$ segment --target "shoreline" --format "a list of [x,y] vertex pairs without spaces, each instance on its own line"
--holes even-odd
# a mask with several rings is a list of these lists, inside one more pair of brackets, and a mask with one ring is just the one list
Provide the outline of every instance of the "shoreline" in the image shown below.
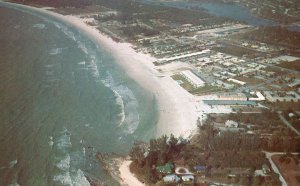
[[[197,128],[197,124],[198,116],[196,107],[195,97],[186,91],[174,80],[169,76],[161,73],[156,70],[156,66],[152,63],[157,60],[157,59],[147,54],[139,53],[135,51],[130,43],[118,43],[111,38],[105,35],[95,28],[85,23],[84,20],[74,15],[62,15],[55,12],[49,11],[49,8],[40,8],[0,1],[12,7],[18,7],[30,11],[38,12],[54,18],[78,30],[89,39],[96,44],[97,47],[100,47],[110,54],[115,59],[115,63],[123,69],[127,75],[143,88],[151,93],[156,99],[158,103],[158,121],[155,127],[155,137],[159,137],[162,135],[168,135],[172,134],[178,137],[181,136],[186,138],[191,136]],[[138,180],[133,173],[130,172],[129,166],[132,161],[124,160],[120,164],[119,169],[120,177],[119,181],[121,185],[145,185]]]
[[19,7],[31,11],[35,11],[52,17],[78,30],[87,37],[99,47],[100,47],[110,54],[115,60],[116,64],[120,66],[130,78],[140,85],[140,86],[154,95],[158,103],[158,121],[155,127],[155,138],[165,134],[168,135],[172,134],[178,137],[181,136],[186,138],[191,136],[191,135],[197,128],[197,124],[198,116],[196,107],[197,107],[194,96],[190,94],[179,85],[169,76],[159,72],[156,70],[156,66],[153,64],[157,59],[147,54],[139,53],[135,51],[130,43],[118,43],[95,28],[85,23],[84,19],[80,18],[75,15],[62,15],[44,8],[38,8],[30,6],[17,4],[14,3],[2,2],[14,7]]
[[139,181],[135,175],[130,171],[130,167],[129,167],[132,162],[131,160],[125,160],[127,159],[123,160],[119,168],[120,176],[121,180],[120,183],[122,186],[125,185],[143,186],[145,186],[145,184]]
[[111,38],[105,35],[95,28],[86,24],[83,19],[73,15],[68,15],[63,17],[70,23],[86,33],[89,38],[94,41],[97,46],[101,47],[109,53],[111,54],[117,64],[125,71],[127,75],[142,87],[154,95],[158,103],[158,108],[159,114],[155,132],[156,137],[166,134],[168,135],[173,134],[177,136],[189,137],[191,134],[197,127],[196,123],[198,118],[195,105],[192,101],[194,97],[177,84],[171,77],[165,76],[157,71],[155,65],[153,64],[157,59],[147,54],[139,53],[135,51],[130,43],[118,43]]

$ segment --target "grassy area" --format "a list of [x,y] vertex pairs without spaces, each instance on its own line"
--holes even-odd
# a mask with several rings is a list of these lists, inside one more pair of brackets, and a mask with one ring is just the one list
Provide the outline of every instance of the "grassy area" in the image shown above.
[[195,89],[192,91],[190,92],[193,94],[199,95],[208,94],[210,93],[222,91],[223,89],[220,88],[216,86],[208,85],[204,85],[206,86]]
[[172,76],[172,78],[175,80],[183,82],[180,85],[189,92],[195,95],[199,95],[208,94],[214,92],[222,91],[222,89],[216,86],[208,85],[206,85],[203,87],[196,88],[191,85],[187,80],[180,75],[177,74]]
[[180,75],[176,74],[177,75],[173,75],[172,78],[177,81],[181,81],[182,83],[179,85],[181,86],[185,89],[190,92],[194,90],[195,88],[184,78]]

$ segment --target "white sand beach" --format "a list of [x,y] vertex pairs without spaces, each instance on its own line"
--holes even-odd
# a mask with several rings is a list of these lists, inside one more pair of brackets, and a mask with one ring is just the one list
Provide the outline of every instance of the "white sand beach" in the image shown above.
[[159,113],[159,117],[156,129],[156,136],[160,136],[164,134],[173,134],[176,136],[188,137],[197,127],[196,122],[198,118],[196,110],[196,102],[194,101],[194,97],[178,85],[172,78],[167,75],[165,76],[156,70],[155,66],[153,63],[157,59],[145,54],[136,52],[129,43],[119,43],[114,41],[110,38],[101,33],[95,28],[86,24],[84,19],[82,19],[77,16],[69,15],[65,16],[42,8],[38,8],[21,5],[13,5],[22,7],[26,9],[37,11],[54,17],[79,30],[93,41],[95,44],[109,52],[116,60],[117,64],[121,66],[127,74],[141,86],[152,93],[157,98]]
[[129,167],[132,162],[133,161],[125,160],[121,165],[119,169],[120,173],[120,177],[122,181],[121,180],[121,185],[138,186],[144,186],[145,184],[139,181],[130,171]]
[[173,134],[176,136],[182,136],[186,137],[190,135],[192,131],[197,128],[196,123],[198,117],[196,111],[195,102],[193,102],[193,96],[191,95],[182,88],[169,76],[165,76],[157,71],[153,63],[156,59],[148,55],[136,52],[129,43],[117,43],[110,38],[102,34],[96,29],[85,24],[84,20],[76,16],[62,16],[58,14],[50,13],[56,16],[60,17],[66,21],[77,27],[81,30],[97,44],[102,47],[103,47],[114,56],[117,62],[126,72],[134,80],[141,86],[155,95],[156,99],[158,100],[159,118],[155,135],[160,136],[164,134]]
[[[197,101],[196,97],[190,94],[180,86],[177,82],[172,79],[168,73],[160,73],[153,63],[157,59],[145,54],[136,52],[129,43],[118,43],[101,33],[95,28],[86,24],[84,19],[82,19],[77,16],[66,16],[55,13],[42,8],[38,8],[21,5],[14,5],[30,10],[40,12],[56,18],[71,26],[72,26],[79,30],[88,37],[98,46],[105,49],[108,52],[112,54],[116,61],[132,79],[133,79],[142,87],[149,91],[154,95],[158,103],[159,115],[158,122],[156,126],[156,136],[160,136],[164,134],[173,134],[177,136],[189,137],[197,128],[197,123],[198,115],[202,117],[204,107],[202,108]],[[120,168],[120,175],[125,185],[145,185],[139,182],[130,172],[129,169],[130,161],[124,161]],[[186,65],[184,68],[188,68]]]

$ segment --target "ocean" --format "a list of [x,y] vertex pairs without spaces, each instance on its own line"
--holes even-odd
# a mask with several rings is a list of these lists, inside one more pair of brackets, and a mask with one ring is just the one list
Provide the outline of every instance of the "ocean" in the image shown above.
[[100,46],[96,45],[82,33],[58,20],[40,13],[21,8],[15,8],[0,2],[0,185],[40,186],[45,185],[76,185],[80,186],[89,185],[86,177],[100,180],[106,185],[119,185],[108,176],[95,158],[96,152],[106,153],[114,152],[123,155],[127,154],[134,141],[141,140],[147,140],[154,136],[154,129],[158,117],[156,101],[153,95],[143,89],[122,70],[115,61],[113,56]]

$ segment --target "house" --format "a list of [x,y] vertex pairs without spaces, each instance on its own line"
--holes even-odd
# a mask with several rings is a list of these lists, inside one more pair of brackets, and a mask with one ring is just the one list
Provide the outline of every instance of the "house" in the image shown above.
[[194,169],[197,173],[201,173],[205,171],[206,171],[206,166],[198,165],[193,167]]
[[156,171],[163,174],[170,174],[174,172],[174,165],[172,163],[168,163],[162,166],[158,166],[156,167]]
[[194,180],[194,176],[192,175],[183,175],[181,178],[183,182],[193,182]]
[[178,183],[180,181],[180,177],[176,176],[178,175],[172,174],[171,175],[167,175],[163,177],[163,181],[167,183]]

